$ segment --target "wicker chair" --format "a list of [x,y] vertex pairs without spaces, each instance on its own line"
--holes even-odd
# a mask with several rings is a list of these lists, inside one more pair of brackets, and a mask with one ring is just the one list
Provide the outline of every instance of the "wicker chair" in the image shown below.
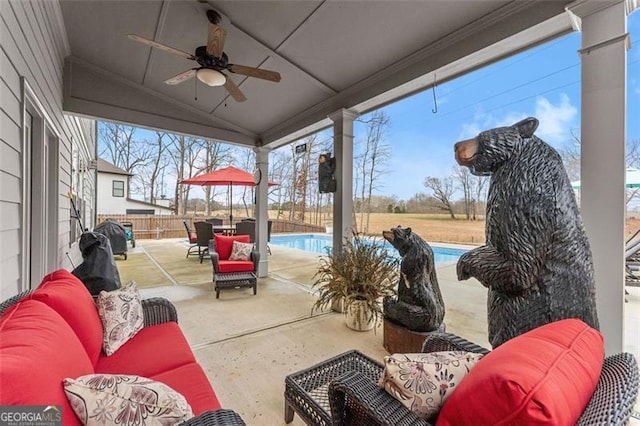
[[[351,371],[334,380],[329,387],[329,399],[333,425],[387,425],[392,426],[413,425],[430,425],[430,423],[416,415],[383,389],[378,386],[361,372]],[[635,358],[628,352],[605,357],[603,368],[595,391],[588,405],[582,414],[577,424],[581,426],[590,425],[624,425],[629,420],[638,392],[638,368]],[[473,352],[487,354],[488,350],[450,333],[433,333],[424,343],[422,352],[452,351],[450,350]]]

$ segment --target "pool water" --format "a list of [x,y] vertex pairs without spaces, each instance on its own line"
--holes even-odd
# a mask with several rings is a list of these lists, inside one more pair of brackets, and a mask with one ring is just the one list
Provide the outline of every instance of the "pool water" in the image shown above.
[[[271,235],[270,244],[307,251],[320,254],[327,254],[327,249],[331,248],[333,243],[332,236],[319,234],[299,234],[295,235]],[[439,265],[443,264],[456,262],[461,255],[467,250],[440,247],[431,245],[434,253],[434,262]],[[392,254],[399,257],[398,252],[386,241],[380,239],[380,243]]]

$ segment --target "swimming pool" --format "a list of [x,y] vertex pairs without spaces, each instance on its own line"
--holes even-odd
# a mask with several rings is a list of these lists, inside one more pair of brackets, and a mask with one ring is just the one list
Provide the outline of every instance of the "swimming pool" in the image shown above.
[[[320,254],[327,254],[327,248],[331,248],[333,243],[332,236],[319,234],[297,234],[293,235],[271,235],[270,244],[307,251]],[[434,252],[434,260],[436,264],[443,264],[456,262],[461,255],[467,250],[440,247],[431,245]],[[388,249],[390,253],[399,257],[398,253],[387,241],[381,240],[381,243]]]

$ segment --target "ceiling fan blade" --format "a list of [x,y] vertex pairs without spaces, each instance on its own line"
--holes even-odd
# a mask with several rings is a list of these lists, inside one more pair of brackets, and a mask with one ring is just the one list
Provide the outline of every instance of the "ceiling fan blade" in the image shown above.
[[226,79],[224,86],[235,101],[239,102],[243,102],[247,100],[245,96],[235,84],[228,75]]
[[226,37],[226,30],[222,27],[213,23],[209,23],[208,30],[207,49],[207,53],[211,56],[218,58],[222,56],[224,45]]
[[176,85],[188,80],[196,76],[197,70],[198,69],[192,69],[181,73],[177,75],[166,80],[165,81],[166,84],[171,85]]
[[234,64],[229,64],[227,68],[231,72],[267,80],[275,82],[279,82],[281,80],[281,76],[278,72],[261,69],[257,68]]
[[195,58],[193,55],[175,48],[167,46],[162,44],[145,38],[134,34],[128,34],[128,38],[141,43],[158,49],[163,50],[169,53],[189,59],[194,60]]

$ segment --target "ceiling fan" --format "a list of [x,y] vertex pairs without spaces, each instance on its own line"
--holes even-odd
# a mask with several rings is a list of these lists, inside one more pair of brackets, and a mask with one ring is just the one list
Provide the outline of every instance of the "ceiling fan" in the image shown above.
[[210,86],[224,86],[236,102],[244,102],[246,97],[227,75],[223,71],[245,75],[275,82],[279,82],[281,77],[278,72],[230,63],[227,55],[223,50],[227,31],[220,25],[221,17],[216,11],[211,9],[206,11],[209,22],[207,45],[197,47],[193,55],[183,51],[134,34],[129,34],[127,38],[187,59],[196,61],[200,66],[183,72],[166,80],[165,84],[176,85],[196,77],[202,82]]

